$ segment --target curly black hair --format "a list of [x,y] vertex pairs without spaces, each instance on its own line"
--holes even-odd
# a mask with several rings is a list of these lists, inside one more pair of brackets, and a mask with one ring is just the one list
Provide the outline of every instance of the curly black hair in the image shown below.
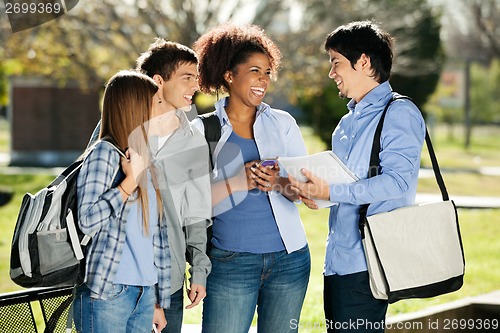
[[199,38],[194,44],[193,48],[197,54],[199,61],[198,65],[200,90],[206,93],[228,92],[228,85],[224,78],[224,74],[229,70],[234,71],[237,66],[245,62],[252,54],[259,53],[267,55],[269,59],[271,68],[271,75],[274,76],[277,72],[281,62],[281,52],[277,46],[259,26],[253,25],[238,26],[231,24],[224,24],[213,28]]

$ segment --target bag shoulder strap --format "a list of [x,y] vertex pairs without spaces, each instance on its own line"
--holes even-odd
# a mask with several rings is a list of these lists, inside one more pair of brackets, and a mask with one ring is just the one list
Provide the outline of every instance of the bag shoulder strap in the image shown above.
[[[379,121],[375,134],[371,152],[369,173],[368,177],[372,177],[378,173],[380,158],[379,160],[380,145],[380,141],[382,129],[385,118],[385,116],[390,105],[393,101],[401,99],[405,99],[410,100],[420,111],[420,109],[416,104],[410,97],[401,95],[392,98],[386,106]],[[444,181],[442,177],[437,159],[433,147],[427,127],[426,132],[425,140],[428,150],[431,161],[434,174],[442,195],[443,201],[448,201],[449,197]],[[376,174],[372,175],[372,174],[376,172]]]
[[198,116],[202,121],[204,126],[204,130],[205,138],[209,146],[209,157],[211,165],[212,170],[215,164],[213,160],[214,151],[217,144],[221,137],[221,128],[220,121],[215,111],[204,114]]
[[121,151],[121,149],[112,142],[107,139],[108,138],[104,138],[103,137],[102,142],[105,142],[113,147],[119,154],[121,156],[125,158],[126,158],[126,157],[125,153]]
[[[368,179],[379,174],[380,156],[379,158],[381,136],[383,125],[387,111],[392,102],[401,99],[406,99],[410,101],[420,110],[418,106],[410,97],[402,95],[394,96],[392,98],[385,107],[378,124],[374,136],[370,158],[370,164],[368,174]],[[441,192],[443,201],[449,201],[449,197],[438,163],[427,128],[426,131],[425,141],[427,146],[436,180]],[[364,222],[369,204],[361,205],[359,224],[360,230],[363,230]]]

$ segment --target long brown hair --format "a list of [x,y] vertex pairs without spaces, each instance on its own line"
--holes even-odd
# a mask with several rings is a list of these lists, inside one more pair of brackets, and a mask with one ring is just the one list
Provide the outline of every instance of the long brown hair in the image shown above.
[[[153,97],[159,88],[154,81],[148,76],[132,70],[120,71],[111,78],[106,85],[103,101],[103,107],[101,119],[100,138],[106,138],[114,143],[123,151],[129,148],[133,148],[139,155],[149,161],[148,137],[144,125],[151,119]],[[144,233],[148,235],[149,229],[149,203],[147,193],[147,173],[143,171],[138,181],[138,186],[134,192],[142,207],[142,217],[144,228]],[[154,168],[149,163],[149,169],[152,175],[155,186],[158,203],[158,214],[162,217],[162,203],[159,191]]]

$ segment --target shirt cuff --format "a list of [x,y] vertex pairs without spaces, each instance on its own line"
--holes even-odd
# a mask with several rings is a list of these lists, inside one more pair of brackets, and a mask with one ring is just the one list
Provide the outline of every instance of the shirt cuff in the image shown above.
[[116,187],[111,189],[104,194],[103,198],[108,201],[112,209],[113,214],[116,218],[120,218],[123,211],[124,204],[120,190]]
[[206,285],[207,275],[202,273],[203,272],[198,272],[194,271],[190,280],[191,285],[193,284],[200,285],[204,287],[206,287]]

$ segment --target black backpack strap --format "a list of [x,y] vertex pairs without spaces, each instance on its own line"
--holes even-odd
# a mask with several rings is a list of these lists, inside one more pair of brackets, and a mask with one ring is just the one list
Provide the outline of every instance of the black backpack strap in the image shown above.
[[214,151],[217,144],[221,137],[221,126],[220,121],[215,111],[197,116],[202,120],[204,127],[205,138],[209,146],[209,154],[211,169],[213,169],[215,164],[213,160]]
[[[204,130],[205,138],[208,144],[209,148],[209,156],[211,168],[210,170],[213,170],[215,164],[213,160],[214,152],[217,144],[221,137],[221,127],[220,120],[215,111],[203,114],[198,116],[202,121],[204,126]],[[212,226],[207,227],[207,240],[206,253],[210,253],[209,252],[212,246],[211,240],[212,238]]]

